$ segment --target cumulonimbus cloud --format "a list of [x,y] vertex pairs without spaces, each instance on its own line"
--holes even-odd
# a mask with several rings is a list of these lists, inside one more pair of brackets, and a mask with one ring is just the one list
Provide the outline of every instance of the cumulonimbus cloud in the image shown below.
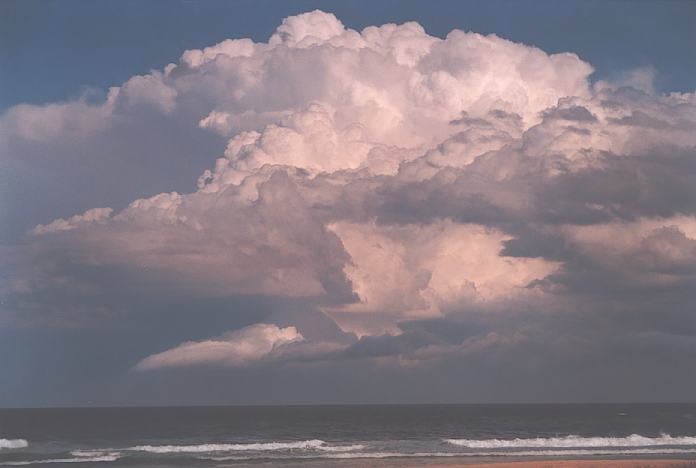
[[[221,296],[257,294],[281,298],[304,298],[330,316],[346,331],[361,336],[400,335],[405,321],[452,319],[490,312],[487,326],[500,329],[466,343],[519,343],[536,331],[510,332],[505,323],[505,310],[573,310],[580,296],[595,310],[631,308],[633,288],[651,288],[658,296],[696,281],[687,259],[694,258],[696,199],[693,177],[696,172],[696,94],[683,93],[665,95],[610,83],[588,81],[593,67],[572,53],[554,54],[497,37],[453,30],[445,39],[431,37],[416,23],[369,27],[360,32],[345,28],[333,15],[316,11],[286,19],[266,44],[243,39],[228,40],[202,50],[186,50],[179,62],[114,87],[105,103],[13,108],[0,117],[0,128],[12,141],[58,138],[67,121],[89,109],[90,121],[73,127],[74,138],[108,130],[113,121],[133,115],[185,115],[199,127],[228,140],[225,152],[199,179],[195,193],[165,193],[136,201],[117,213],[105,207],[35,227],[30,235],[37,263],[62,255],[62,264],[118,269],[147,277],[152,291]],[[268,352],[274,341],[265,339],[261,351],[244,354],[236,343],[247,335],[187,344],[145,359],[138,367],[145,369],[176,362],[249,362]],[[426,340],[430,351],[462,348]],[[37,124],[57,131],[37,135]],[[610,288],[623,291],[620,298],[606,296]],[[600,285],[587,277],[603,278]]]

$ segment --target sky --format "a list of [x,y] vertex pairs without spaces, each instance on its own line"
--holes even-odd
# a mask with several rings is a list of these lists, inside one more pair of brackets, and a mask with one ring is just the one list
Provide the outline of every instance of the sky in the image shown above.
[[696,184],[695,3],[673,1],[493,2],[215,2],[6,0],[0,3],[0,407],[115,405],[692,401],[696,391]]

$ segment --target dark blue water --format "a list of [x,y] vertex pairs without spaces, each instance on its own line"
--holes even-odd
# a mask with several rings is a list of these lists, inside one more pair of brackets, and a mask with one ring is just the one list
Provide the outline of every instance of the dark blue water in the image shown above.
[[0,409],[0,465],[59,466],[68,462],[73,466],[233,466],[243,464],[315,464],[324,465],[376,462],[418,460],[422,464],[430,460],[441,463],[445,460],[477,461],[482,459],[569,458],[651,458],[696,458],[696,404],[609,404],[605,405],[371,405],[349,406],[123,408],[47,409]]

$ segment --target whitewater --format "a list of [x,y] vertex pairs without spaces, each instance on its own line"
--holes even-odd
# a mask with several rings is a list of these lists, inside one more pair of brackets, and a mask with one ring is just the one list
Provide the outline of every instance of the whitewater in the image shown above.
[[254,463],[304,463],[315,459],[320,466],[343,466],[363,460],[381,460],[380,464],[398,466],[401,459],[424,467],[443,459],[546,459],[578,457],[591,459],[653,457],[696,460],[696,404],[673,405],[373,405],[266,407],[114,408],[0,410],[0,466],[37,466],[59,464],[130,467],[173,466],[224,467]]

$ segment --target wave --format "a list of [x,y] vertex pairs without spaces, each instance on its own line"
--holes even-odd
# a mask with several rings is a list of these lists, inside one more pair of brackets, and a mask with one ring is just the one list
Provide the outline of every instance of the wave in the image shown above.
[[485,440],[465,439],[445,439],[445,442],[462,447],[473,448],[573,448],[596,447],[637,447],[660,446],[687,446],[696,445],[696,437],[692,436],[673,437],[667,434],[656,437],[648,437],[636,434],[623,437],[584,437],[572,435],[562,437],[518,439],[489,439]]
[[[502,451],[481,450],[465,452],[419,452],[377,451],[373,452],[361,451],[348,452],[348,450],[360,450],[366,447],[362,445],[353,445],[349,446],[324,446],[324,452],[306,453],[282,454],[279,459],[297,460],[326,459],[368,459],[401,458],[478,457],[529,457],[606,456],[675,455],[696,454],[696,448],[671,448],[659,447],[614,449],[610,447],[604,448],[567,449],[559,450],[524,450]],[[24,466],[38,464],[63,463],[86,463],[109,462],[117,461],[124,455],[120,452],[112,452],[96,450],[76,450],[71,453],[75,458],[57,458],[0,462],[0,466]],[[258,460],[258,455],[249,454],[249,456],[235,455],[231,456],[201,455],[196,458],[202,460],[225,461],[243,461]],[[219,446],[234,445],[251,446],[265,445],[298,447],[303,443],[315,441],[301,441],[303,442],[259,444],[208,444],[197,446],[172,446],[181,448],[202,447],[196,451],[203,452],[203,446]],[[173,452],[157,451],[155,453],[171,453]],[[181,449],[173,453],[181,453]],[[318,444],[312,443],[313,448]],[[188,450],[189,454],[195,451]],[[220,450],[210,450],[214,452]],[[337,448],[341,450],[332,450]]]
[[[371,459],[394,458],[417,458],[472,457],[543,457],[566,456],[651,455],[665,455],[696,454],[696,449],[645,448],[645,449],[616,450],[598,449],[556,450],[534,450],[499,452],[492,451],[462,452],[362,452],[308,455],[292,457],[292,459]],[[253,457],[231,456],[204,456],[199,459],[218,461],[244,461],[253,460]]]
[[92,457],[111,456],[115,456],[120,457],[122,453],[113,451],[103,450],[75,450],[69,453],[76,457]]
[[463,453],[459,452],[427,452],[405,453],[388,453],[384,452],[374,453],[362,453],[340,454],[323,458],[376,458],[399,457],[415,457],[419,458],[436,457],[538,457],[561,456],[594,456],[617,455],[642,455],[675,454],[696,454],[696,449],[676,449],[666,448],[662,449],[658,448],[648,449],[611,450],[603,449],[547,450],[533,450],[501,452],[488,451]]
[[365,448],[365,445],[359,444],[353,445],[328,446],[325,445],[317,447],[320,450],[330,452],[348,452],[357,450],[361,450]]
[[301,449],[312,449],[331,452],[340,452],[364,449],[364,445],[326,445],[326,442],[316,439],[302,441],[288,442],[251,443],[241,444],[210,444],[188,445],[143,445],[130,447],[125,450],[132,451],[139,451],[162,454],[167,453],[193,453],[216,452],[245,451],[269,451]]
[[[394,452],[359,452],[355,453],[343,453],[304,455],[289,457],[286,459],[335,459],[385,458],[408,457],[417,455],[413,454]],[[243,461],[254,460],[254,457],[232,456],[202,456],[198,459],[217,461]],[[429,453],[422,456],[439,456],[435,453]]]
[[663,455],[670,454],[674,455],[685,454],[696,454],[696,449],[660,448],[637,448],[635,449],[619,450],[601,449],[582,449],[560,450],[540,450],[524,451],[475,453],[474,456],[511,456],[528,457],[551,456],[594,456],[617,455]]
[[5,466],[23,466],[37,464],[62,463],[84,463],[89,462],[93,463],[100,462],[110,462],[118,460],[121,456],[114,454],[105,455],[92,457],[81,456],[74,458],[41,459],[37,460],[15,461],[1,462],[0,465]]
[[27,440],[23,439],[6,439],[0,438],[0,449],[9,449],[24,448],[28,446]]

